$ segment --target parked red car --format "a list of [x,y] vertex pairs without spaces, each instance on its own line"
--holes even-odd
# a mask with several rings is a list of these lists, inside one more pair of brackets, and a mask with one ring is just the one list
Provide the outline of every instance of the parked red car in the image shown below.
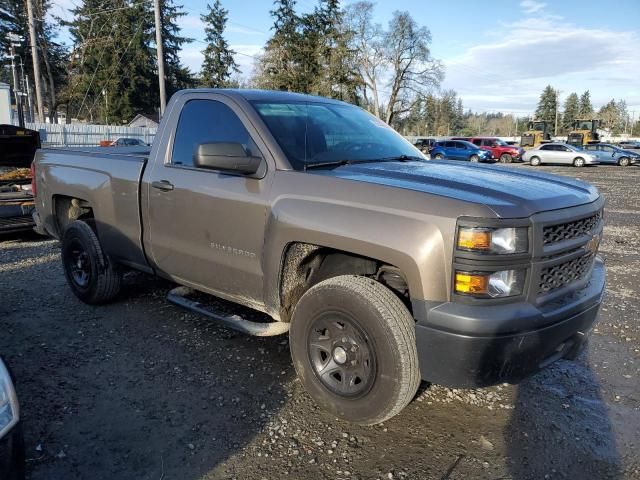
[[509,144],[495,137],[460,137],[453,140],[465,140],[474,144],[483,149],[491,151],[493,158],[503,163],[510,163],[514,161],[521,161],[522,154],[524,153],[524,149]]

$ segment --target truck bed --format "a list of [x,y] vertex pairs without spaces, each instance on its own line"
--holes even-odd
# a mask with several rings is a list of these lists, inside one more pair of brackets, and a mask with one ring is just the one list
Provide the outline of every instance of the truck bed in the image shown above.
[[75,148],[52,148],[39,150],[36,155],[39,165],[38,176],[36,180],[38,209],[41,214],[40,220],[48,232],[55,236],[60,237],[59,227],[55,220],[56,204],[65,202],[69,198],[81,199],[91,206],[99,235],[105,245],[109,245],[108,253],[121,263],[142,266],[147,265],[141,242],[142,228],[140,216],[140,181],[150,151],[150,147],[77,147]]

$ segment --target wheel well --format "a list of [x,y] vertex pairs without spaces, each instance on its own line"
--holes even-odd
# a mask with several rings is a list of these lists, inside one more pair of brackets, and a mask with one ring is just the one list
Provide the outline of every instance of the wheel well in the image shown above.
[[79,219],[93,219],[94,217],[93,211],[90,205],[87,201],[77,198],[60,195],[53,197],[56,226],[58,237],[62,236],[66,227],[72,222]]
[[374,278],[388,287],[410,308],[409,288],[405,278],[399,268],[377,260],[348,252],[306,243],[296,242],[288,245],[283,256],[280,272],[279,284],[280,316],[281,321],[290,321],[295,306],[304,293],[314,285],[326,279],[342,275],[359,275]]

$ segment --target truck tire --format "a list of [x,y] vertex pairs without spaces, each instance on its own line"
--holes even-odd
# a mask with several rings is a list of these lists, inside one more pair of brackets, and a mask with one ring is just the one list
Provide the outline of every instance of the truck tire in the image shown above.
[[315,285],[302,296],[295,308],[290,329],[290,348],[295,369],[310,396],[322,407],[341,419],[363,425],[374,425],[395,416],[413,399],[420,384],[420,377],[416,347],[414,319],[400,299],[381,283],[362,276],[343,275],[325,280]]
[[630,163],[630,159],[627,157],[621,157],[618,161],[618,165],[621,166],[625,167],[629,165]]
[[536,156],[535,156],[530,159],[530,165],[533,166],[540,166],[541,162],[540,158]]
[[95,232],[85,221],[77,220],[69,224],[64,233],[62,240],[62,262],[67,281],[74,294],[82,301],[88,304],[98,304],[105,303],[113,299],[119,292],[121,285],[121,273],[117,267],[103,251]]
[[500,162],[503,163],[512,163],[512,157],[511,155],[507,153],[503,153],[500,157]]
[[585,163],[585,160],[581,157],[576,157],[573,162],[573,166],[576,167],[581,168],[579,167],[584,167]]

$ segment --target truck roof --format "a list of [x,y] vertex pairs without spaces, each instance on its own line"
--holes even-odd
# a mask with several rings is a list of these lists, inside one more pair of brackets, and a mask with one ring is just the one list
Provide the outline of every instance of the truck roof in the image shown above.
[[344,104],[346,103],[341,101],[313,95],[282,91],[265,90],[255,89],[225,89],[206,88],[202,89],[191,89],[178,91],[175,95],[182,95],[197,92],[221,93],[233,97],[241,97],[248,101],[268,101],[283,102],[287,101],[296,102],[310,102],[323,103]]

